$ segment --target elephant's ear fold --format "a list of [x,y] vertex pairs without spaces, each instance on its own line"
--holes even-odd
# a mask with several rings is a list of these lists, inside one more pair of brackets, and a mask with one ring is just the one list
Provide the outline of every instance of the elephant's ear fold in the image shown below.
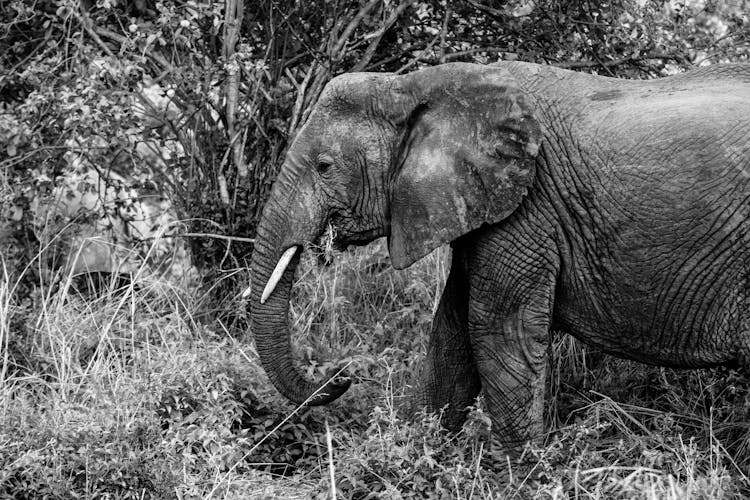
[[391,195],[389,249],[393,266],[399,269],[407,267],[439,246],[486,224],[496,223],[510,215],[519,205],[535,176],[535,161],[541,138],[540,128],[534,116],[532,101],[519,87],[508,71],[497,67],[480,67],[456,64],[427,69],[401,77],[399,89],[411,99],[398,99],[414,103],[402,124],[406,130],[394,170]]

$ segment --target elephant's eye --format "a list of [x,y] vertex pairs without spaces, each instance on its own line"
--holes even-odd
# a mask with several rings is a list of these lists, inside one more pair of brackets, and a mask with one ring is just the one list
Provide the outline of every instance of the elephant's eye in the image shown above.
[[333,162],[329,160],[319,160],[316,167],[318,172],[322,174],[328,171],[333,164]]

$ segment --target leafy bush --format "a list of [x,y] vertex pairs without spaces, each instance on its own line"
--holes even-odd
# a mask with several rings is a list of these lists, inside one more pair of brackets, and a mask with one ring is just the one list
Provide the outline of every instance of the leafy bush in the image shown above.
[[104,496],[111,498],[164,498],[171,495],[178,480],[168,455],[161,449],[158,429],[147,415],[140,415],[130,421],[114,422],[110,420],[111,416],[99,412],[94,408],[70,404],[51,409],[42,399],[49,396],[42,394],[28,394],[29,400],[21,402],[25,405],[38,405],[56,418],[53,422],[45,421],[45,416],[25,406],[25,412],[12,411],[10,417],[6,414],[0,433],[0,495],[4,498],[69,498],[73,495]]
[[[298,412],[273,391],[247,338],[232,338],[242,327],[245,306],[231,281],[243,278],[250,244],[257,219],[288,144],[332,75],[354,70],[405,72],[439,62],[517,60],[540,62],[613,76],[648,78],[711,62],[748,59],[747,1],[504,2],[324,2],[318,10],[296,1],[246,1],[234,19],[222,9],[231,2],[14,0],[0,8],[0,326],[0,497],[217,498],[326,496],[333,487],[344,498],[504,497],[741,498],[748,497],[748,382],[735,372],[723,370],[679,372],[610,359],[563,338],[556,341],[548,399],[547,436],[515,459],[507,459],[490,440],[487,415],[475,408],[463,433],[451,437],[438,426],[438,417],[418,413],[419,368],[432,318],[446,275],[445,249],[401,273],[391,269],[383,244],[339,256],[323,268],[313,258],[302,263],[292,302],[293,346],[302,372],[318,378],[345,364],[357,383],[337,404]],[[134,205],[169,194],[185,224],[193,253],[206,272],[207,290],[188,289],[156,279],[97,298],[66,293],[70,275],[59,271],[70,242],[89,227],[116,215],[133,227]],[[102,189],[117,195],[77,213],[39,217],[38,208],[59,194],[99,198]],[[143,259],[158,252],[134,232],[117,237],[130,242]],[[104,184],[85,178],[70,187],[64,180],[92,168]]]
[[[253,391],[259,380],[248,380],[247,370],[237,365],[238,359],[227,359],[215,350],[209,357],[193,360],[189,371],[177,373],[161,381],[161,395],[155,410],[161,419],[165,439],[174,449],[192,462],[194,467],[211,467],[221,471],[235,470],[239,472],[254,468],[281,475],[292,475],[300,463],[309,465],[317,460],[321,450],[315,438],[322,428],[322,424],[309,409],[285,423],[272,402],[259,400]],[[224,344],[223,349],[232,348]]]
[[[672,73],[695,64],[748,58],[746,1],[670,3],[627,0],[605,3],[518,0],[496,7],[479,2],[406,1],[402,2],[325,2],[320,9],[306,9],[297,1],[247,0],[227,15],[222,4],[203,1],[47,1],[15,0],[0,15],[3,33],[0,39],[0,141],[5,145],[3,207],[3,233],[22,268],[70,222],[81,223],[107,215],[128,218],[129,197],[61,221],[45,233],[34,224],[34,200],[47,197],[66,174],[84,164],[96,170],[106,184],[116,190],[137,189],[136,200],[149,196],[148,185],[171,198],[180,217],[188,220],[189,233],[251,237],[289,140],[303,123],[329,78],[345,71],[406,71],[442,62],[511,59],[548,63],[615,76],[648,77]],[[187,239],[198,262],[213,277],[226,278],[231,289],[235,274],[222,272],[244,266],[251,248],[247,240],[198,237]],[[44,264],[54,271],[58,263],[54,259]],[[27,275],[30,280],[49,277]]]

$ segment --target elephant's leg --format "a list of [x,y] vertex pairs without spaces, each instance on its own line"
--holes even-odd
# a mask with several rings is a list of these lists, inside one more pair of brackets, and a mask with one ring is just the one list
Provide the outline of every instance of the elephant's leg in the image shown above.
[[434,411],[444,410],[442,423],[450,430],[459,430],[466,416],[466,407],[473,403],[480,390],[480,381],[470,343],[467,320],[469,289],[468,276],[463,251],[458,245],[454,245],[451,269],[437,310],[434,317],[423,374],[423,382],[428,410]]
[[[493,432],[505,447],[513,448],[542,435],[545,380],[548,362],[549,331],[554,295],[556,267],[539,248],[537,254],[525,245],[523,248],[504,248],[501,257],[493,250],[491,260],[480,257],[472,260],[472,268],[479,271],[472,274],[469,320],[470,338],[487,406],[492,420]],[[490,269],[489,276],[481,268],[481,262]]]

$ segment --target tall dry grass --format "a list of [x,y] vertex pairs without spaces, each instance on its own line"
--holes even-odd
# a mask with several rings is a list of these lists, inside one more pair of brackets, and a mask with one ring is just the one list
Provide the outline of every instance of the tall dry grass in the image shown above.
[[[448,249],[438,251],[404,272],[392,270],[383,243],[338,255],[325,267],[314,254],[303,260],[292,302],[293,345],[302,370],[319,378],[345,364],[356,383],[340,401],[326,408],[297,409],[277,395],[262,372],[250,338],[216,321],[197,321],[199,292],[167,285],[144,271],[137,283],[122,287],[114,281],[98,295],[79,294],[65,284],[55,291],[41,287],[24,302],[13,292],[18,273],[3,271],[0,294],[0,497],[221,498],[330,498],[333,491],[340,498],[745,498],[750,492],[748,477],[748,396],[746,379],[732,370],[677,371],[639,365],[591,352],[567,336],[554,337],[546,419],[549,431],[542,442],[527,446],[521,457],[509,458],[489,440],[488,419],[479,400],[462,432],[451,436],[439,426],[439,416],[422,413],[415,403],[421,363],[430,324],[447,273]],[[64,275],[61,284],[74,282]]]

